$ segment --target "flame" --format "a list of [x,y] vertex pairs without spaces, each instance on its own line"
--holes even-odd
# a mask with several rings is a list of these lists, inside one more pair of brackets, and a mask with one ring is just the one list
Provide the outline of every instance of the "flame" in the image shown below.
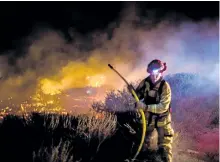
[[106,80],[105,76],[103,75],[97,75],[93,76],[87,76],[87,78],[85,79],[87,79],[89,83],[88,82],[88,86],[93,87],[100,87],[104,85]]
[[90,57],[87,62],[70,62],[60,70],[57,74],[57,75],[52,76],[49,78],[44,78],[40,79],[39,84],[40,88],[43,92],[44,94],[48,94],[52,95],[59,94],[63,91],[68,89],[75,88],[82,88],[88,86],[95,87],[99,87],[105,84],[106,82],[106,77],[102,74],[105,74],[108,68],[105,63],[104,63],[96,57]]
[[62,85],[58,82],[44,78],[45,79],[40,80],[41,89],[44,94],[48,94],[52,95],[59,94],[61,93]]
[[31,97],[31,108],[35,110],[33,111],[44,112],[61,112],[65,109],[61,106],[61,103],[60,96],[59,96],[61,92],[55,94],[55,93],[48,94],[50,93],[45,93],[42,89],[38,89],[36,92],[36,94]]

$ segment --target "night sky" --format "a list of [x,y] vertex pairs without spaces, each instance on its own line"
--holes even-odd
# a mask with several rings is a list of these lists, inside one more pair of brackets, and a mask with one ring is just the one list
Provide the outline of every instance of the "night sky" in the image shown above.
[[[19,50],[26,36],[27,36],[39,27],[43,25],[49,26],[50,28],[58,30],[65,34],[67,41],[69,40],[68,30],[72,27],[78,32],[82,34],[86,34],[95,30],[105,29],[110,22],[117,20],[121,11],[126,5],[131,4],[131,2],[127,3],[123,2],[1,2],[0,9],[1,14],[0,15],[1,24],[0,29],[0,42],[1,40],[0,50],[1,54],[9,50]],[[168,14],[177,15],[182,15],[194,21],[198,21],[205,18],[211,18],[216,19],[219,15],[219,2],[141,2],[135,3],[140,10],[139,16],[146,17],[146,10],[152,10],[156,11],[156,23],[160,22],[161,19]],[[174,20],[178,21],[178,17]]]

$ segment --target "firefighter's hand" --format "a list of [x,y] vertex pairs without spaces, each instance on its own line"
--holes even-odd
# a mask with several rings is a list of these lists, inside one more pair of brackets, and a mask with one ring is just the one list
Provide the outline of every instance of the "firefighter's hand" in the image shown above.
[[147,105],[141,101],[137,102],[136,103],[136,109],[147,109]]

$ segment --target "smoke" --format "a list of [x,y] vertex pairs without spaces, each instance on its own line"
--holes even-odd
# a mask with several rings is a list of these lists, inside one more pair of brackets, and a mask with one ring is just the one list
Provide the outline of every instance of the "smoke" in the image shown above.
[[40,28],[27,37],[26,44],[23,56],[17,59],[15,65],[12,66],[8,64],[8,55],[0,57],[1,67],[1,74],[4,78],[1,81],[0,89],[1,93],[0,98],[7,98],[11,96],[21,102],[30,96],[35,93],[36,89],[40,87],[46,93],[54,94],[72,88],[78,88],[88,86],[96,86],[100,84],[114,88],[122,88],[125,84],[115,73],[108,68],[107,64],[111,64],[124,76],[131,82],[142,78],[146,76],[146,65],[153,59],[157,58],[167,63],[168,67],[166,74],[172,74],[184,72],[188,72],[197,73],[214,81],[218,84],[218,71],[219,67],[218,52],[219,39],[218,30],[219,20],[203,20],[196,23],[185,19],[177,24],[172,23],[172,19],[166,19],[158,24],[153,24],[153,18],[149,17],[144,19],[139,17],[137,8],[129,7],[122,11],[120,17],[115,22],[111,22],[105,30],[95,31],[87,35],[82,35],[71,29],[69,31],[73,41],[69,42],[66,41],[63,34],[57,31],[46,27]]

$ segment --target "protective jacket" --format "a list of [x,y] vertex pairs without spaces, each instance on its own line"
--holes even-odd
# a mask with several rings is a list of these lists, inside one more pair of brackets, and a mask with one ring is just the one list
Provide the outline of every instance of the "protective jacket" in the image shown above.
[[160,114],[167,112],[170,108],[171,98],[171,91],[170,86],[166,81],[161,78],[157,83],[153,84],[148,76],[146,79],[144,79],[136,89],[136,92],[139,98],[140,99],[144,99],[145,104],[148,105],[148,110],[153,113]]

